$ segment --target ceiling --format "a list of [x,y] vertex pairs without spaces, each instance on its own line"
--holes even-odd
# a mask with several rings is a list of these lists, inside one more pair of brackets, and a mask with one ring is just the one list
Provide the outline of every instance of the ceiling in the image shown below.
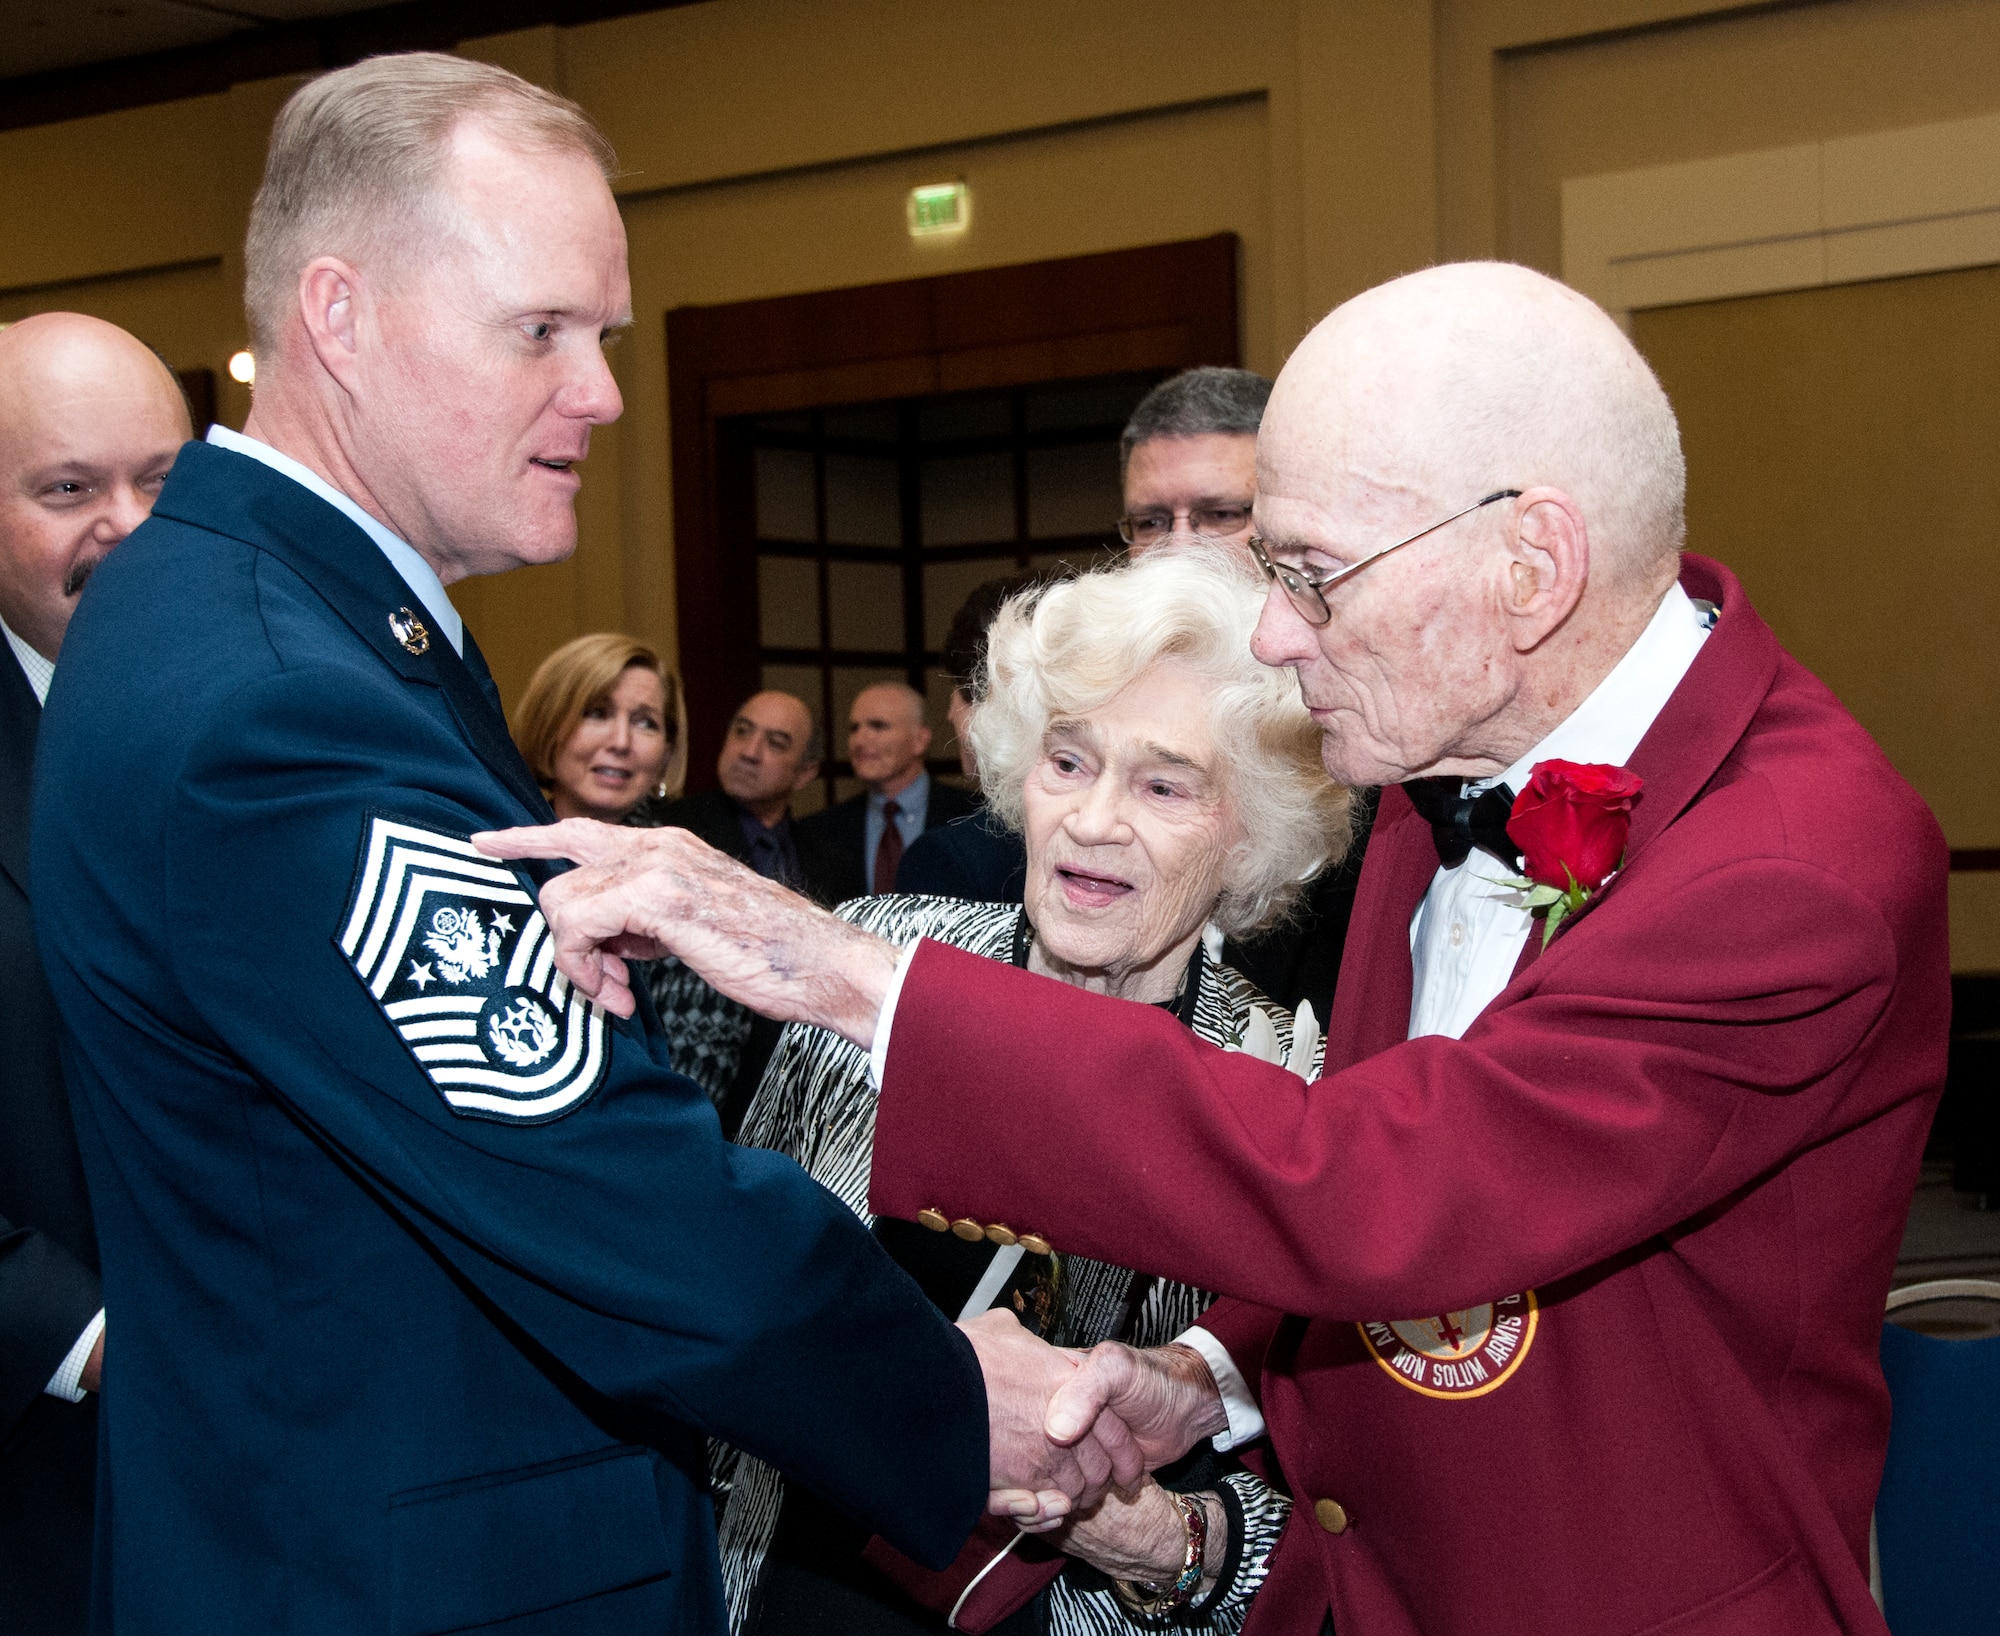
[[466,39],[546,25],[577,25],[633,13],[694,4],[700,0],[0,0],[0,130],[43,124],[225,90],[234,84],[285,75],[319,73],[383,52],[451,49]]
[[0,0],[0,80],[210,43],[263,26],[298,22],[376,9],[382,0],[227,0],[227,4],[199,0]]

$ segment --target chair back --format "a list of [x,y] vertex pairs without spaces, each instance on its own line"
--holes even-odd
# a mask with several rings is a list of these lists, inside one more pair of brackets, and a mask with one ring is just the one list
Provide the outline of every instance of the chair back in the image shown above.
[[1888,1454],[1876,1509],[1874,1536],[1878,1598],[1893,1636],[2000,1629],[2000,1282],[1947,1278],[1891,1292],[1880,1357],[1892,1400],[1892,1425]]

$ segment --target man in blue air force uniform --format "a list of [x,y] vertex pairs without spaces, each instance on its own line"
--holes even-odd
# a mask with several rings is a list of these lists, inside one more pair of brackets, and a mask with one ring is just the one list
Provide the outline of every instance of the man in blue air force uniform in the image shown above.
[[99,573],[72,624],[40,737],[34,891],[121,1343],[108,1352],[96,1598],[99,1629],[135,1632],[454,1632],[502,1625],[511,1636],[719,1628],[711,1504],[700,1486],[706,1433],[779,1463],[920,1558],[949,1561],[1008,1463],[1004,1413],[989,1427],[982,1385],[1041,1379],[1022,1347],[948,1326],[840,1205],[781,1159],[724,1145],[700,1088],[668,1072],[662,1039],[583,1001],[558,973],[527,880],[473,852],[465,835],[549,816],[508,737],[494,684],[441,581],[566,556],[588,430],[621,410],[600,342],[630,318],[624,244],[603,140],[573,106],[479,64],[418,55],[365,62],[302,89],[279,118],[245,258],[260,380],[249,427],[185,447],[153,516]]

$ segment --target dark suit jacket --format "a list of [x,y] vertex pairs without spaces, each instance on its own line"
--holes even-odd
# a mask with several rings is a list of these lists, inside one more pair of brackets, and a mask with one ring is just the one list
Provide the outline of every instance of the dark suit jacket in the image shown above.
[[[741,823],[741,808],[719,788],[648,806],[643,821],[661,826],[682,827],[737,860],[748,862],[749,846]],[[779,1041],[783,1025],[739,1007],[739,1013],[748,1017],[748,1033],[728,1083],[716,1088],[716,1107],[724,1134],[733,1139]],[[809,895],[829,906],[841,900],[834,894],[842,872],[825,842],[793,822],[792,833]],[[712,1003],[722,1006],[734,1004],[715,995]]]
[[[830,857],[828,882],[830,902],[836,903],[867,895],[870,887],[865,868],[866,809],[868,797],[865,791],[808,817],[794,826]],[[977,797],[932,775],[924,826],[925,834],[977,809]]]
[[927,1208],[1043,1234],[1062,1249],[1228,1293],[1203,1319],[1258,1389],[1275,1450],[1298,1503],[1249,1621],[1254,1632],[1314,1636],[1329,1611],[1341,1636],[1597,1636],[1668,1628],[1730,1636],[1885,1629],[1868,1591],[1869,1521],[1887,1446],[1889,1403],[1878,1360],[1883,1304],[1945,1066],[1949,1005],[1945,842],[1926,807],[1826,688],[1789,658],[1721,565],[1688,556],[1681,583],[1721,609],[1718,625],[1629,763],[1644,780],[1622,873],[1540,953],[1532,933],[1514,978],[1461,1038],[1404,1039],[1412,994],[1409,922],[1438,868],[1430,829],[1399,789],[1382,794],[1327,1042],[1327,1080],[1311,1087],[1261,1061],[1200,1045],[1169,1019],[926,943],[910,966],[895,1016],[872,1165],[872,1209],[902,1218]]
[[81,1632],[86,1624],[97,1414],[94,1396],[75,1406],[45,1394],[46,1384],[101,1305],[96,1244],[71,1115],[59,1068],[57,1019],[34,936],[29,897],[29,795],[41,708],[11,651],[0,645],[0,1603],[9,1632]]
[[[708,844],[741,861],[747,861],[749,849],[740,818],[741,808],[720,789],[691,794],[673,801],[649,806],[644,816],[647,823],[688,829]],[[792,832],[809,895],[829,905],[841,900],[831,894],[838,866],[820,838],[804,830],[803,821],[793,820]]]
[[897,873],[897,891],[904,894],[954,898],[970,902],[1022,902],[1025,885],[1026,857],[1024,839],[983,806],[942,826],[929,826],[905,852]]
[[509,1631],[599,1636],[722,1629],[705,1440],[716,1435],[755,1452],[934,1561],[950,1560],[983,1509],[989,1468],[984,1395],[972,1350],[845,1208],[789,1162],[724,1144],[706,1094],[667,1069],[657,1029],[591,1007],[554,972],[529,882],[466,845],[468,832],[547,819],[475,646],[460,660],[378,549],[347,518],[289,479],[238,453],[187,444],[148,520],[100,567],[72,623],[43,725],[36,777],[35,908],[119,1337],[108,1350],[96,1608],[124,1636]]

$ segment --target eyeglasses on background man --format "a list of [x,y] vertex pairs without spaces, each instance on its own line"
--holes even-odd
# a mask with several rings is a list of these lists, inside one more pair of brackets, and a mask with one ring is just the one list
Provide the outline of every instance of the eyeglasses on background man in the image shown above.
[[1234,503],[1208,502],[1171,511],[1165,509],[1130,512],[1118,520],[1118,532],[1126,544],[1144,549],[1169,537],[1184,521],[1185,531],[1204,537],[1228,540],[1246,535],[1251,527],[1252,507],[1250,500]]

